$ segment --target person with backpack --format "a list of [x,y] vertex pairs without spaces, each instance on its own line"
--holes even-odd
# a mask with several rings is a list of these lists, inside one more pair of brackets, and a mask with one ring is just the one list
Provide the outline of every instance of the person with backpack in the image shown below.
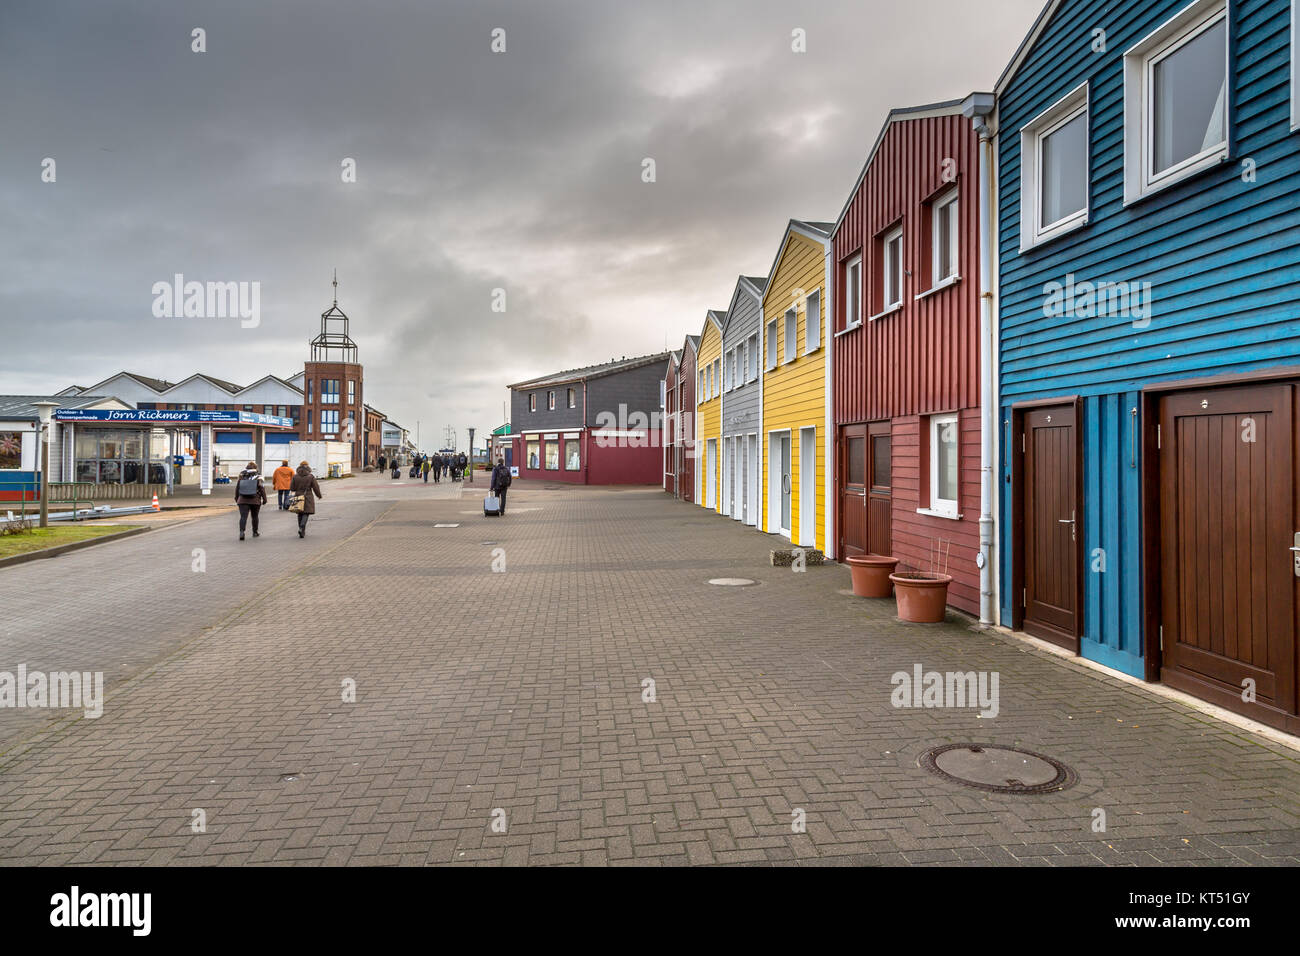
[[503,456],[499,455],[497,462],[491,473],[491,493],[499,499],[499,516],[504,516],[506,508],[506,494],[512,480],[510,469],[505,465]]
[[289,494],[289,488],[294,473],[287,460],[282,460],[282,465],[273,472],[273,487],[277,492],[279,510],[288,510]]
[[305,460],[300,463],[291,484],[291,490],[294,495],[300,495],[303,499],[302,508],[298,513],[298,534],[300,538],[305,537],[305,531],[309,517],[315,513],[315,500],[322,497],[320,487],[316,478],[312,473],[309,463]]
[[245,532],[248,519],[251,513],[253,537],[260,537],[259,526],[260,507],[268,502],[263,482],[255,462],[249,462],[246,468],[241,471],[235,485],[235,500],[238,506],[240,516],[239,527],[239,540],[245,540]]
[[429,474],[432,468],[431,462],[428,456],[424,456],[421,467],[423,478],[423,482],[427,484],[429,479]]

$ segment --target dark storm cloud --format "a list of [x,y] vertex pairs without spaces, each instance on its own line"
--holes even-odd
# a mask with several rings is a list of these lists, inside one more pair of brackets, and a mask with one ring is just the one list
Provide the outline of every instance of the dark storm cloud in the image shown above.
[[[700,326],[706,308],[726,306],[737,272],[766,273],[787,218],[835,218],[889,107],[958,97],[992,83],[1037,13],[1038,0],[871,2],[373,2],[70,3],[9,1],[0,10],[0,130],[0,213],[9,227],[0,235],[3,392],[38,391],[97,381],[122,368],[176,380],[197,369],[241,383],[298,370],[330,296],[330,270],[339,268],[340,298],[361,348],[369,400],[405,424],[495,426],[507,382],[565,367],[672,347]],[[151,286],[180,272],[190,279],[262,282],[262,324],[242,330],[236,320],[154,318]],[[57,161],[58,183],[40,183],[40,162],[49,155]],[[507,30],[507,53],[488,51],[494,27]],[[806,29],[809,53],[791,53],[790,33]],[[356,159],[358,182],[340,182],[343,157]],[[207,53],[189,50],[194,27],[207,30]],[[645,156],[657,162],[657,183],[639,178]],[[496,287],[507,290],[507,313],[489,309]]]

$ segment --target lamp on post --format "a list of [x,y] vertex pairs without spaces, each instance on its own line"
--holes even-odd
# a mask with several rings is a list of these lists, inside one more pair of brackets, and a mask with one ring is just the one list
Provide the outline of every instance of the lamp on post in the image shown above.
[[476,428],[468,428],[469,442],[469,457],[468,461],[469,483],[473,484],[474,476],[474,439]]
[[48,528],[48,480],[50,424],[53,412],[59,407],[59,403],[50,401],[41,401],[33,403],[38,413],[40,425],[39,438],[41,450],[40,478],[40,516],[39,527]]

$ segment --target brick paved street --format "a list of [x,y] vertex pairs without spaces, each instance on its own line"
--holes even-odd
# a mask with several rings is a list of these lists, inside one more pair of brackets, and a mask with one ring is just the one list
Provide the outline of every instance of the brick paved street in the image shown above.
[[[649,489],[512,488],[506,518],[486,520],[476,508],[483,489],[391,487],[364,475],[324,505],[305,543],[284,529],[240,545],[226,513],[3,573],[10,614],[0,638],[0,666],[101,668],[112,681],[101,719],[0,709],[0,862],[15,863],[619,864],[828,863],[1070,865],[1300,864],[1300,753],[1011,638],[979,632],[955,616],[940,626],[900,625],[891,603],[852,598],[844,568],[776,569],[767,564],[775,540]],[[1062,759],[1080,775],[1074,788],[1044,796],[998,796],[944,782],[916,765],[923,749],[963,740],[1014,745]],[[894,709],[890,676],[918,664],[926,670],[986,670],[1000,673],[1000,713],[988,720],[972,709]],[[719,576],[750,577],[755,587],[710,587]],[[207,572],[189,570],[193,547],[207,548]],[[1107,832],[1092,833],[1093,809],[1106,810]],[[341,702],[343,680],[356,680],[356,703]],[[806,811],[807,833],[792,833],[793,810]],[[206,812],[206,833],[191,832],[193,810]],[[653,679],[656,701],[642,701],[644,679]],[[505,833],[491,829],[496,809],[504,811]]]

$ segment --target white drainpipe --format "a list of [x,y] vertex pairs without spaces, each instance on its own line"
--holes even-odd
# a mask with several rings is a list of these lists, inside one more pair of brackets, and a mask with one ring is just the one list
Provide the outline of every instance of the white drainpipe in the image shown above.
[[995,101],[991,94],[972,94],[964,106],[964,114],[972,118],[974,129],[979,137],[979,248],[980,256],[980,388],[981,434],[980,490],[981,510],[979,519],[980,623],[986,625],[996,624],[998,602],[995,591],[996,525],[994,514],[994,483],[995,475],[994,446],[997,418],[994,361],[995,357],[994,326],[995,295],[993,285],[994,227],[992,209],[993,129],[988,125]]

